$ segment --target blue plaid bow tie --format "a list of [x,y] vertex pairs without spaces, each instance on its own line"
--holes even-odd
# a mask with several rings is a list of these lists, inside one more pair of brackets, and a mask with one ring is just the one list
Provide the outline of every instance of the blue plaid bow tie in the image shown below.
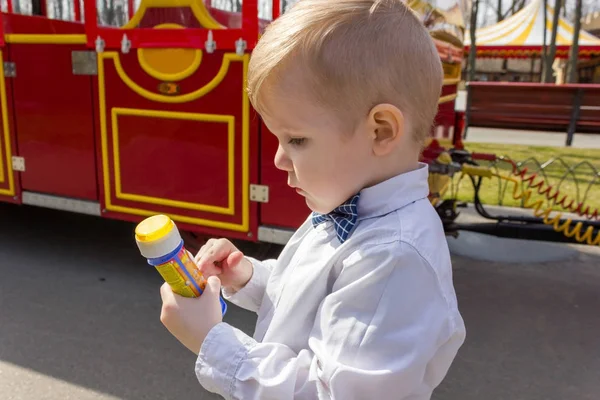
[[341,205],[336,208],[331,212],[327,214],[320,214],[313,211],[312,220],[313,226],[315,227],[328,220],[332,220],[334,224],[337,236],[342,244],[349,236],[356,224],[358,214],[357,211],[357,203],[361,193],[358,193]]

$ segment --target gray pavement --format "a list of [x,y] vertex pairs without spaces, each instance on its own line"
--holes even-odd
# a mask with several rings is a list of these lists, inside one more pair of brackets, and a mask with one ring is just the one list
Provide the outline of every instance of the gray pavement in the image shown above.
[[[465,142],[468,146],[468,142],[479,143],[495,143],[554,147],[565,147],[566,133],[556,132],[546,132],[522,130],[500,129],[474,127],[470,127],[467,132]],[[600,149],[600,132],[597,134],[575,134],[571,148],[583,148]]]
[[[0,400],[85,399],[211,399],[220,397],[208,394],[198,385],[193,370],[195,357],[172,338],[159,321],[160,305],[159,288],[162,283],[160,276],[140,257],[132,238],[133,224],[34,208],[22,208],[0,205]],[[226,319],[251,332],[254,321],[253,315],[231,305]]]
[[[125,399],[213,399],[197,383],[193,372],[194,356],[177,343],[159,322],[161,277],[139,256],[132,238],[133,224],[35,208],[0,205],[0,400]],[[453,256],[457,293],[468,331],[468,338],[446,379],[434,395],[434,400],[561,400],[598,399],[600,385],[600,252],[590,248],[578,248],[565,260],[521,264],[513,262],[478,261],[471,257]],[[226,320],[251,333],[255,316],[231,305]]]

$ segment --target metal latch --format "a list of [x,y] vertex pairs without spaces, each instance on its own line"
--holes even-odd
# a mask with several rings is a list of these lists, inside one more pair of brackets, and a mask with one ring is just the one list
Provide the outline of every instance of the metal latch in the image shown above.
[[7,77],[13,78],[16,77],[16,66],[14,62],[3,62],[4,76]]
[[236,54],[240,56],[244,55],[245,51],[247,47],[247,42],[241,38],[239,38],[235,43],[236,50]]
[[13,156],[12,157],[12,170],[15,171],[24,172],[25,170],[25,160],[23,157]]
[[216,43],[213,38],[213,34],[212,30],[209,30],[208,33],[207,37],[207,41],[205,43],[205,49],[207,53],[212,53],[215,51],[216,47]]
[[128,38],[126,34],[124,34],[122,38],[121,45],[121,49],[123,54],[128,54],[131,48],[131,42]]
[[266,203],[269,201],[269,187],[265,185],[250,184],[250,200],[252,201]]
[[72,51],[72,71],[74,75],[97,75],[97,54],[92,51]]

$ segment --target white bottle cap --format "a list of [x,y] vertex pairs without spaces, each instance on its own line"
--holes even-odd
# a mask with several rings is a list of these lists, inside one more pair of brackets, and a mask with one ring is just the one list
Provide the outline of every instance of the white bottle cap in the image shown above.
[[165,256],[175,250],[181,243],[181,236],[175,224],[168,216],[162,215],[155,215],[144,220],[138,224],[135,230],[135,236],[138,247],[142,255],[147,258],[157,258]]

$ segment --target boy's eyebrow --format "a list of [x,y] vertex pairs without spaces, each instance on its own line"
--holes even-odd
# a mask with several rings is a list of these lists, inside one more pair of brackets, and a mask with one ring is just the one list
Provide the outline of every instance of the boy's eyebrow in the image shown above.
[[278,132],[283,134],[287,134],[300,131],[299,129],[296,129],[289,125],[289,123],[283,122],[274,118],[269,120],[272,122],[270,126],[268,125],[267,125],[266,121],[263,116],[263,122],[264,120],[265,124],[270,131],[274,133],[272,128]]

